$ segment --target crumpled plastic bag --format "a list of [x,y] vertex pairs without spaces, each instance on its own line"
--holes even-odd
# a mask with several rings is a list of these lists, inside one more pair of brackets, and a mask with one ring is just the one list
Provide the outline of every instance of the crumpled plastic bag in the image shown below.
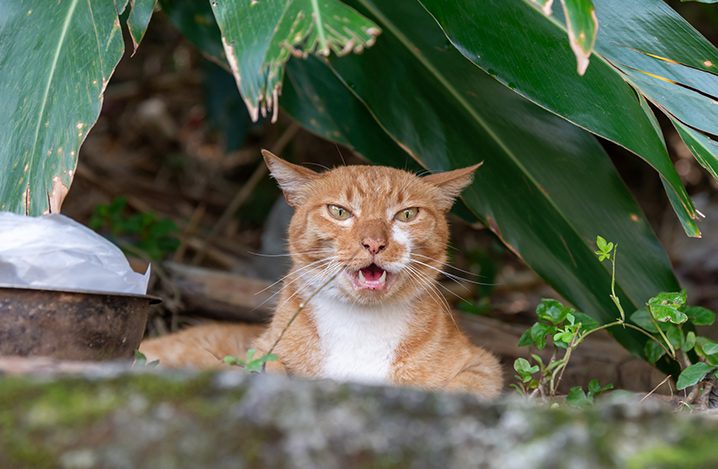
[[86,227],[63,215],[55,214],[38,217],[29,217],[7,212],[0,212],[0,283],[8,286],[136,294],[141,295],[146,294],[151,269],[144,274],[134,272],[122,251],[108,240]]

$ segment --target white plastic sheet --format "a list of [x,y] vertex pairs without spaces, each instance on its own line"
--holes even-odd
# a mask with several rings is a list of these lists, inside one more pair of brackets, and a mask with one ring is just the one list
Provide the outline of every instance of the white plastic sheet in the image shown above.
[[146,294],[151,269],[144,274],[134,272],[120,249],[100,235],[67,217],[56,214],[38,217],[28,217],[0,211],[0,284],[24,287],[139,294]]

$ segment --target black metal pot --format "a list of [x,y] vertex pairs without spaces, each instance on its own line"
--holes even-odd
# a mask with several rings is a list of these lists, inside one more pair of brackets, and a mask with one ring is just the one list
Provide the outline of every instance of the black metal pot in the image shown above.
[[0,285],[0,356],[45,356],[68,360],[107,360],[131,358],[143,337],[150,306],[162,301],[155,297],[139,295],[23,288]]

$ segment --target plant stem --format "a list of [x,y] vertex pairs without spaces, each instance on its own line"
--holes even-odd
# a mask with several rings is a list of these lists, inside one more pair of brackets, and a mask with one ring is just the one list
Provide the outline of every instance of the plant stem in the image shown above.
[[[580,333],[580,328],[574,335],[564,355],[561,360],[562,363],[555,369],[550,382],[551,390],[551,396],[555,395],[556,389],[560,383],[571,356],[573,349],[580,343],[581,337],[579,337]],[[554,383],[555,376],[558,372],[558,376]]]
[[[330,283],[339,275],[343,272],[343,269],[339,269],[341,270],[330,277],[309,295],[307,299],[301,302],[299,306],[282,330],[279,335],[265,355],[271,354],[282,338],[288,329],[297,317],[305,308],[308,303],[325,287]],[[358,252],[355,252],[353,256],[351,257],[350,262],[357,256]]]
[[618,244],[617,242],[614,247],[613,254],[611,257],[612,268],[611,289],[611,293],[610,297],[615,305],[619,311],[622,322],[625,328],[625,313],[620,303],[620,300],[617,296],[615,292],[615,281],[616,275],[615,271],[616,267],[616,260]]
[[282,330],[279,335],[265,355],[271,354],[293,322],[304,309],[309,302],[327,285],[337,277],[341,272],[341,271],[332,276],[328,279],[314,291],[312,293],[306,300],[301,302],[299,306],[289,320]]
[[578,345],[589,335],[601,330],[620,325],[637,331],[654,341],[670,356],[672,356],[675,360],[675,352],[670,352],[674,349],[669,350],[662,342],[652,335],[643,329],[630,323],[624,321],[619,319],[613,322],[605,324],[601,326],[591,330],[582,335],[576,345]]
[[649,309],[649,315],[654,325],[658,331],[662,339],[663,339],[670,350],[670,354],[671,358],[676,359],[676,353],[671,343],[660,327],[658,323],[653,316],[653,314]]

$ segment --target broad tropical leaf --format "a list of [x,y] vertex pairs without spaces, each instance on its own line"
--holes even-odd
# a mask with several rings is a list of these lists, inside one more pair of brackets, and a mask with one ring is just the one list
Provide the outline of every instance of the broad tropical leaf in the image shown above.
[[115,2],[104,0],[60,0],[49,5],[46,0],[16,0],[1,2],[0,9],[0,100],[3,104],[0,120],[0,134],[4,137],[0,149],[0,210],[36,215],[48,212],[58,212],[72,181],[80,146],[99,115],[104,89],[125,49]]
[[347,146],[368,159],[378,163],[417,171],[422,168],[410,155],[403,151],[377,123],[364,105],[343,87],[331,70],[318,59],[309,58],[305,61],[289,61],[284,95],[282,99],[282,108],[297,121],[310,131],[324,138]]
[[274,122],[279,108],[278,103],[286,61],[293,55],[304,57],[314,53],[327,57],[333,51],[337,56],[360,51],[372,45],[380,31],[376,25],[337,0],[240,0],[233,2],[212,2],[213,10],[222,34],[222,40],[229,63],[252,119],[257,122],[260,112],[263,117],[271,113]]
[[183,33],[184,37],[200,50],[210,59],[227,68],[228,66],[220,38],[221,34],[214,17],[209,1],[179,0],[160,0],[159,2],[162,10],[169,18],[172,23]]
[[598,22],[592,0],[562,0],[563,9],[566,20],[566,25],[569,37],[569,42],[577,60],[577,70],[579,75],[584,75],[589,63],[589,58],[593,50],[596,40],[596,36],[598,28]]
[[[584,76],[579,76],[572,70],[574,63],[572,50],[561,38],[566,34],[565,20],[556,7],[552,16],[546,17],[531,0],[485,0],[478,9],[472,0],[443,1],[439,0],[419,0],[441,25],[450,40],[467,58],[514,90],[545,108],[590,131],[630,150],[644,159],[661,175],[670,200],[687,234],[698,237],[700,233],[695,222],[697,214],[671,162],[655,118],[640,92],[660,107],[678,108],[688,90],[682,95],[671,96],[663,85],[670,84],[641,72],[676,65],[674,73],[687,74],[687,67],[651,56],[666,57],[694,68],[701,80],[710,80],[703,61],[717,62],[714,48],[673,11],[659,0],[594,0],[598,20],[601,26],[594,52],[594,60]],[[713,100],[703,97],[701,110]],[[631,84],[639,90],[638,98]],[[653,68],[645,69],[648,60]],[[695,98],[701,94],[690,91]],[[702,89],[700,80],[695,87]]]
[[135,52],[145,34],[157,2],[157,0],[129,0],[130,10],[127,22],[130,35],[132,39]]

